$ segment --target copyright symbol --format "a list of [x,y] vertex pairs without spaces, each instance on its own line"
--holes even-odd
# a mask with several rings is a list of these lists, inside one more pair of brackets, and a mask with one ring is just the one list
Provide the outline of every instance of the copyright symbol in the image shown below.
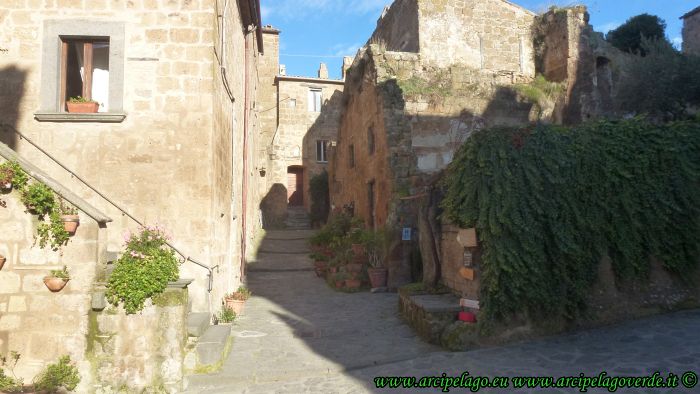
[[681,378],[681,382],[684,387],[689,388],[693,388],[697,385],[698,381],[698,375],[695,373],[690,371],[685,373],[684,373]]

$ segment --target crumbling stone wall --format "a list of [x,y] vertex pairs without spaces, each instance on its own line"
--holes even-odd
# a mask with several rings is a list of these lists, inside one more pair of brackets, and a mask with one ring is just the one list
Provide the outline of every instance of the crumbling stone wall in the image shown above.
[[390,51],[394,51],[418,53],[420,49],[419,46],[419,20],[418,1],[414,0],[396,0],[390,6],[386,8],[377,22],[376,28],[368,42],[382,46]]
[[683,44],[683,53],[689,54],[700,55],[700,7],[698,7],[683,16],[683,28],[682,32]]

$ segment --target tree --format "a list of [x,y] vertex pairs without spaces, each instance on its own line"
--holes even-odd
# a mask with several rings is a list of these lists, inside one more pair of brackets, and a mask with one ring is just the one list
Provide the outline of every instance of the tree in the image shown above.
[[644,57],[646,53],[642,45],[642,39],[645,38],[651,40],[665,40],[665,31],[666,25],[665,21],[657,16],[644,13],[633,17],[627,20],[624,24],[606,34],[606,40],[620,50],[634,54],[639,53]]
[[635,59],[630,63],[621,79],[617,99],[619,109],[631,113],[644,113],[663,120],[683,119],[689,115],[689,108],[700,104],[700,57],[682,54],[678,51],[666,40],[660,40],[642,39],[641,48],[646,55],[637,54]]

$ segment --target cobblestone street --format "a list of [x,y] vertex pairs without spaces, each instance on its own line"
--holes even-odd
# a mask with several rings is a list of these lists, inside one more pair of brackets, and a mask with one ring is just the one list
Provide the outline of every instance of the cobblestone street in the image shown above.
[[[233,326],[234,341],[230,355],[219,373],[189,377],[188,393],[332,393],[407,392],[407,389],[375,389],[373,381],[374,376],[440,376],[443,372],[450,376],[459,376],[466,371],[475,376],[578,376],[581,372],[594,377],[603,371],[612,376],[647,376],[658,370],[664,378],[670,372],[680,376],[687,371],[700,372],[700,311],[683,312],[629,322],[624,324],[524,343],[460,353],[450,353],[422,342],[397,316],[397,295],[392,293],[378,294],[363,293],[347,294],[333,291],[323,281],[315,276],[308,258],[305,239],[312,232],[304,231],[267,232],[258,261],[250,265],[249,286],[253,292],[245,313]],[[576,393],[578,389],[510,390],[485,390],[485,392],[527,392]],[[700,392],[698,388],[688,390],[681,386],[676,390],[644,389],[617,391],[650,393],[673,392]],[[440,392],[436,389],[415,389],[411,392]],[[451,392],[469,392],[469,389],[452,389]]]

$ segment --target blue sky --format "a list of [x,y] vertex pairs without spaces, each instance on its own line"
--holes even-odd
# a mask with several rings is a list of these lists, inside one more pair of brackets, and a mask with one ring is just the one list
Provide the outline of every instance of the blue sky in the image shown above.
[[[374,29],[384,6],[390,4],[392,0],[261,0],[263,24],[270,24],[282,31],[280,37],[280,62],[286,65],[288,75],[315,76],[320,62],[327,62],[331,78],[339,78],[343,55],[352,56],[360,46],[364,44]],[[590,22],[597,31],[606,32],[624,22],[631,17],[645,12],[659,16],[667,22],[667,36],[679,46],[682,24],[678,17],[699,5],[698,0],[594,0],[572,1],[514,0],[515,3],[536,12],[544,11],[552,5],[564,6],[578,4],[587,4],[591,17]]]

